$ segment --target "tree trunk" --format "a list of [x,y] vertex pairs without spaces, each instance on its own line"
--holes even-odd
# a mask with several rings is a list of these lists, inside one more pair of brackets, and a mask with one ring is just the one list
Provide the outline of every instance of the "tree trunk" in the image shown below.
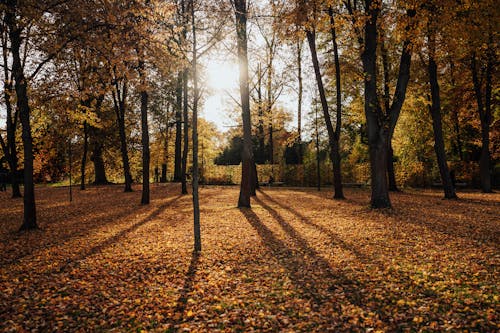
[[188,194],[187,187],[187,165],[189,145],[189,127],[188,100],[188,93],[189,95],[188,86],[188,69],[185,69],[183,73],[183,121],[184,119],[183,127],[184,131],[183,136],[183,147],[181,163],[181,194]]
[[262,96],[262,76],[261,65],[259,62],[258,69],[257,95],[258,101],[258,132],[259,152],[258,150],[260,162],[261,163],[265,161],[265,144],[264,121],[263,101]]
[[453,59],[450,59],[450,80],[451,86],[453,90],[452,113],[452,117],[454,132],[455,143],[454,141],[455,152],[459,157],[460,161],[464,160],[463,152],[463,148],[460,130],[460,124],[457,104],[455,101],[458,96],[456,96],[456,84],[454,72],[455,66]]
[[320,191],[321,189],[321,177],[319,147],[319,124],[318,113],[317,104],[316,106],[317,101],[315,101],[315,131],[315,138],[316,158],[316,174],[317,190]]
[[100,130],[96,129],[92,129],[92,133],[96,135],[91,136],[92,148],[92,153],[91,160],[94,165],[94,169],[95,177],[94,184],[99,185],[104,185],[109,184],[108,179],[107,181],[105,166],[104,161],[102,156],[103,150],[103,145],[100,138],[96,133]]
[[377,40],[377,22],[378,14],[380,9],[373,5],[373,0],[365,0],[365,9],[370,18],[365,22],[364,45],[364,50],[361,57],[363,65],[364,77],[364,88],[365,94],[364,105],[368,134],[370,163],[371,169],[371,208],[386,208],[391,207],[389,196],[387,177],[387,169],[388,129],[384,127],[377,94],[376,60]]
[[489,135],[491,119],[491,88],[492,62],[488,54],[488,61],[486,69],[486,98],[484,103],[483,100],[483,94],[480,79],[478,73],[478,69],[476,55],[474,54],[471,61],[471,68],[472,74],[478,113],[479,115],[481,127],[481,151],[479,163],[480,169],[481,190],[485,193],[492,193],[490,167]]
[[[342,185],[339,148],[338,139],[338,133],[336,133],[332,125],[329,112],[328,104],[325,91],[322,80],[316,48],[315,30],[308,30],[306,33],[311,54],[319,94],[323,112],[323,116],[327,130],[329,139],[330,151],[330,155],[332,160],[334,177],[334,199],[342,199],[344,198]],[[341,125],[337,122],[337,126]]]
[[181,182],[181,176],[182,170],[181,163],[182,141],[182,109],[183,79],[183,72],[179,71],[177,79],[176,94],[176,108],[175,112],[176,126],[175,149],[174,158],[174,175],[173,182]]
[[341,171],[340,142],[341,125],[342,115],[342,103],[341,80],[340,64],[337,41],[333,10],[331,5],[328,10],[330,19],[330,29],[332,37],[334,56],[335,70],[336,92],[336,126],[333,141],[331,144],[331,151],[334,176],[334,188],[335,190],[334,199],[344,199],[342,184]]
[[[142,90],[140,94],[141,98],[141,126],[142,156],[142,189],[141,204],[150,204],[150,157],[149,138],[148,117],[148,94],[146,90]],[[146,81],[144,70],[144,65],[143,61],[139,61],[139,66],[141,78],[143,89],[145,89]]]
[[432,119],[434,136],[434,147],[437,159],[445,196],[448,199],[457,198],[450,174],[447,164],[444,146],[440,100],[439,85],[437,75],[437,65],[434,58],[435,50],[435,41],[431,32],[428,36],[429,58],[428,69],[429,81],[431,93],[431,105],[429,107]]
[[297,137],[298,147],[298,156],[299,164],[303,163],[302,138],[301,133],[302,135],[302,109],[303,89],[302,66],[301,61],[302,63],[302,40],[299,36],[297,39],[297,64],[298,86],[298,90],[297,113],[297,133],[298,139]]
[[388,179],[389,191],[395,191],[393,192],[399,191],[397,184],[395,175],[394,162],[394,158],[392,144],[392,140],[389,140],[388,145],[387,163],[388,175]]
[[199,95],[197,71],[197,53],[196,30],[195,21],[194,0],[191,0],[191,14],[193,38],[193,87],[194,85],[193,98],[192,136],[193,146],[193,166],[192,189],[194,220],[194,250],[199,252],[202,248],[201,243],[200,216],[199,199],[199,192],[198,185],[199,181],[198,158],[198,101]]
[[81,163],[81,169],[80,167],[81,175],[80,190],[85,190],[86,182],[85,184],[86,172],[86,166],[88,151],[88,126],[87,121],[84,121],[83,126],[84,137],[82,158]]
[[7,63],[9,63],[8,56],[9,52],[8,45],[8,37],[4,34],[2,34],[2,40],[4,79],[4,100],[6,108],[6,143],[2,141],[2,147],[9,166],[11,178],[12,190],[12,198],[20,198],[22,197],[19,185],[16,175],[17,175],[18,159],[17,153],[16,134],[17,128],[18,110],[14,111],[12,105],[11,97],[14,92],[13,84]]
[[121,90],[118,82],[115,82],[115,90],[113,93],[113,97],[115,112],[117,117],[117,121],[119,133],[120,143],[120,148],[124,173],[125,183],[124,192],[132,192],[132,179],[130,171],[130,166],[127,148],[127,142],[125,124],[126,101],[127,97],[127,83],[125,79],[123,80]]
[[12,72],[15,83],[15,88],[17,99],[17,107],[20,113],[20,117],[22,126],[22,135],[24,158],[24,194],[23,198],[24,208],[24,214],[23,223],[20,229],[23,230],[37,229],[36,213],[35,190],[33,172],[34,171],[33,164],[34,159],[33,154],[33,143],[31,131],[29,98],[28,96],[27,81],[24,74],[20,51],[22,42],[21,31],[17,24],[16,11],[17,1],[9,1],[5,14],[5,20],[9,30],[9,35],[11,43],[11,50],[13,59],[12,64]]
[[[390,65],[388,57],[388,52],[385,44],[385,40],[383,37],[381,40],[381,50],[383,70],[384,98],[384,105],[386,114],[390,114],[390,77],[389,79],[390,71]],[[389,191],[398,191],[395,174],[394,161],[393,151],[392,144],[392,136],[388,141],[387,164],[387,171]]]
[[243,135],[242,166],[242,173],[239,198],[238,203],[238,207],[250,207],[250,202],[252,182],[252,170],[253,158],[251,134],[251,121],[249,97],[248,66],[247,39],[247,28],[246,30],[247,17],[246,0],[233,0],[235,10],[236,22],[237,40],[238,56],[240,64],[239,69],[239,73],[240,93],[242,109]]

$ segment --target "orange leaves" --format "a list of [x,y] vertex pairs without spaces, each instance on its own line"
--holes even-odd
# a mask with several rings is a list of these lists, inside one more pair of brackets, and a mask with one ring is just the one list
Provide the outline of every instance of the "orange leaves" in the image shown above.
[[349,190],[345,201],[335,202],[328,198],[331,193],[308,190],[270,189],[258,193],[250,213],[233,208],[238,189],[234,187],[204,187],[201,192],[201,215],[204,252],[199,256],[192,256],[191,197],[177,197],[177,185],[153,185],[151,207],[132,205],[141,192],[123,193],[121,186],[91,187],[85,192],[76,192],[72,205],[63,204],[67,194],[65,188],[38,188],[41,231],[17,234],[11,221],[21,218],[22,205],[7,198],[8,193],[0,193],[0,240],[3,255],[0,260],[0,330],[119,331],[273,331],[296,332],[355,331],[375,332],[396,331],[458,331],[466,329],[480,331],[497,331],[499,317],[498,268],[500,256],[497,248],[499,195],[488,196],[476,193],[461,193],[461,200],[449,202],[441,200],[439,193],[427,191],[394,194],[392,211],[372,211],[365,206],[369,192],[362,190]]

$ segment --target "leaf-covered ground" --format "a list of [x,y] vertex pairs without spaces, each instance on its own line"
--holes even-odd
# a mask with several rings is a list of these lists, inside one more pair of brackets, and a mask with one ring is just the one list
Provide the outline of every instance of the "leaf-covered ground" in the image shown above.
[[75,190],[73,203],[68,203],[67,188],[37,188],[39,231],[17,233],[22,217],[22,201],[9,199],[10,193],[0,193],[0,330],[5,331],[167,331],[234,331],[327,332],[426,331],[463,330],[491,332],[500,330],[500,303],[498,290],[500,255],[500,194],[485,195],[475,192],[459,193],[460,200],[442,200],[440,191],[420,191],[392,194],[393,210],[372,211],[368,208],[369,192],[365,190],[346,190],[347,201],[330,200],[331,192],[317,192],[311,189],[263,189],[253,201],[251,210],[235,208],[238,192],[237,187],[208,187],[201,189],[202,238],[203,250],[199,255],[192,253],[192,222],[191,196],[179,196],[178,185],[152,185],[152,205],[140,206],[140,191],[123,194],[121,186],[92,187],[83,192]]

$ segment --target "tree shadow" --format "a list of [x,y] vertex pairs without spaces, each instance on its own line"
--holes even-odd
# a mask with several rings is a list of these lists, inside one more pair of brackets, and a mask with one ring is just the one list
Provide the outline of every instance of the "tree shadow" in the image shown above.
[[195,279],[199,264],[201,253],[197,251],[193,251],[189,267],[188,268],[184,284],[180,292],[180,294],[176,302],[176,306],[173,313],[174,316],[172,324],[172,328],[175,329],[180,323],[184,321],[183,316],[186,310],[189,297],[189,294],[192,293]]
[[[338,245],[344,249],[352,253],[359,259],[363,262],[368,263],[368,262],[372,263],[374,259],[361,252],[357,248],[341,239],[340,237],[327,228],[323,226],[313,222],[308,218],[303,215],[296,210],[289,206],[279,202],[266,193],[261,190],[259,192],[269,201],[284,209],[288,211],[297,217],[302,223],[310,226],[315,228],[324,234],[328,236],[330,240],[334,245]],[[262,206],[267,210],[271,208],[266,205],[266,207]],[[260,200],[261,205],[264,203]]]
[[[291,281],[300,290],[302,297],[312,300],[312,305],[315,309],[331,299],[333,290],[338,295],[343,294],[350,303],[361,307],[363,297],[360,293],[358,283],[349,279],[344,275],[339,272],[334,272],[327,261],[315,250],[310,246],[304,238],[297,233],[295,229],[288,224],[275,210],[265,204],[260,199],[255,200],[267,210],[289,236],[295,244],[296,248],[291,248],[283,241],[274,235],[272,231],[264,225],[258,216],[252,210],[244,208],[240,210],[250,224],[257,232],[263,241],[265,246],[270,250],[281,266],[283,266],[289,272]],[[340,304],[336,303],[334,305],[336,311],[341,311]]]
[[[478,199],[459,198],[458,200],[448,200],[438,196],[423,193],[405,192],[398,192],[391,195],[394,208],[377,210],[376,212],[388,218],[386,221],[392,224],[408,224],[421,227],[454,238],[479,241],[496,246],[500,240],[500,232],[498,228],[480,219],[476,214],[479,210],[481,215],[488,216],[491,220],[495,220],[498,213],[499,204]],[[355,197],[349,198],[343,202],[360,207],[366,207],[367,211],[370,210],[368,204],[368,195],[365,203],[363,198]],[[305,192],[327,200],[330,198],[320,193],[316,193],[312,191]],[[475,211],[470,206],[479,208]]]
[[54,272],[60,273],[64,272],[67,268],[72,267],[76,265],[87,258],[92,256],[104,250],[112,245],[112,244],[117,243],[128,234],[132,233],[142,226],[151,221],[157,217],[168,207],[178,200],[183,195],[179,195],[162,204],[156,208],[149,214],[144,218],[135,223],[127,228],[120,231],[114,235],[86,251],[75,258],[67,259],[65,263],[58,269]]

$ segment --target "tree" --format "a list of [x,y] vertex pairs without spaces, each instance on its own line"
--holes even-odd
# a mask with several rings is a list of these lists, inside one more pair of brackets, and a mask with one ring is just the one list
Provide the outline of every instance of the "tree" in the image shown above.
[[[436,44],[434,26],[432,28],[433,18],[431,18],[428,24],[427,38],[428,60],[428,66],[427,66],[431,96],[431,104],[429,109],[432,119],[434,138],[434,147],[436,154],[445,196],[445,198],[450,199],[457,197],[453,183],[450,174],[446,159],[443,135],[441,111],[441,103],[438,79],[438,73],[436,59]],[[436,9],[433,5],[430,9],[431,17],[435,14]]]
[[378,18],[384,2],[377,0],[364,0],[364,14],[367,18],[363,23],[364,33],[359,32],[357,14],[352,2],[348,0],[346,4],[347,9],[353,20],[353,24],[358,40],[363,51],[361,57],[364,74],[364,111],[366,120],[368,135],[371,172],[371,207],[376,208],[391,207],[388,189],[387,170],[388,150],[390,139],[398,120],[405,97],[410,75],[411,55],[411,44],[410,33],[416,12],[414,8],[406,8],[406,15],[402,18],[406,21],[397,82],[391,107],[384,112],[380,104],[377,88],[377,66]]
[[[328,11],[330,22],[330,30],[332,37],[336,75],[337,104],[336,121],[336,127],[334,129],[331,121],[329,107],[323,82],[316,46],[316,27],[314,23],[306,28],[306,35],[308,42],[314,69],[320,99],[323,113],[323,117],[325,122],[328,134],[330,147],[330,156],[333,164],[334,182],[334,199],[344,199],[342,184],[340,150],[339,146],[341,125],[341,99],[340,76],[340,69],[333,12],[332,8],[329,6]],[[313,6],[310,20],[314,22],[317,20],[317,12],[316,3],[312,3]]]
[[194,229],[194,251],[201,251],[200,211],[199,204],[199,192],[198,188],[199,178],[198,153],[198,102],[199,96],[197,64],[198,52],[197,47],[196,30],[195,5],[195,1],[191,0],[191,17],[193,41],[193,58],[192,62],[193,68],[193,108],[192,131],[193,153],[193,176],[192,187],[193,191],[192,195],[193,199]]
[[247,24],[247,7],[246,0],[231,0],[234,8],[236,23],[238,58],[240,63],[239,70],[239,75],[240,93],[242,112],[243,136],[242,163],[242,173],[239,198],[238,203],[238,207],[250,207],[250,201],[252,185],[254,181],[253,168],[253,154],[252,149],[251,126],[250,106],[249,95],[248,66],[247,35],[246,22]]
[[9,65],[11,54],[8,43],[9,38],[7,29],[5,25],[5,15],[2,22],[2,34],[1,38],[2,48],[2,64],[4,77],[3,78],[3,94],[6,113],[6,139],[0,133],[0,143],[5,157],[6,157],[10,171],[12,188],[12,198],[18,198],[22,197],[16,175],[17,174],[18,162],[16,137],[16,133],[18,128],[19,109],[13,107],[12,97],[14,96],[14,90],[12,77],[12,73],[9,69]]

